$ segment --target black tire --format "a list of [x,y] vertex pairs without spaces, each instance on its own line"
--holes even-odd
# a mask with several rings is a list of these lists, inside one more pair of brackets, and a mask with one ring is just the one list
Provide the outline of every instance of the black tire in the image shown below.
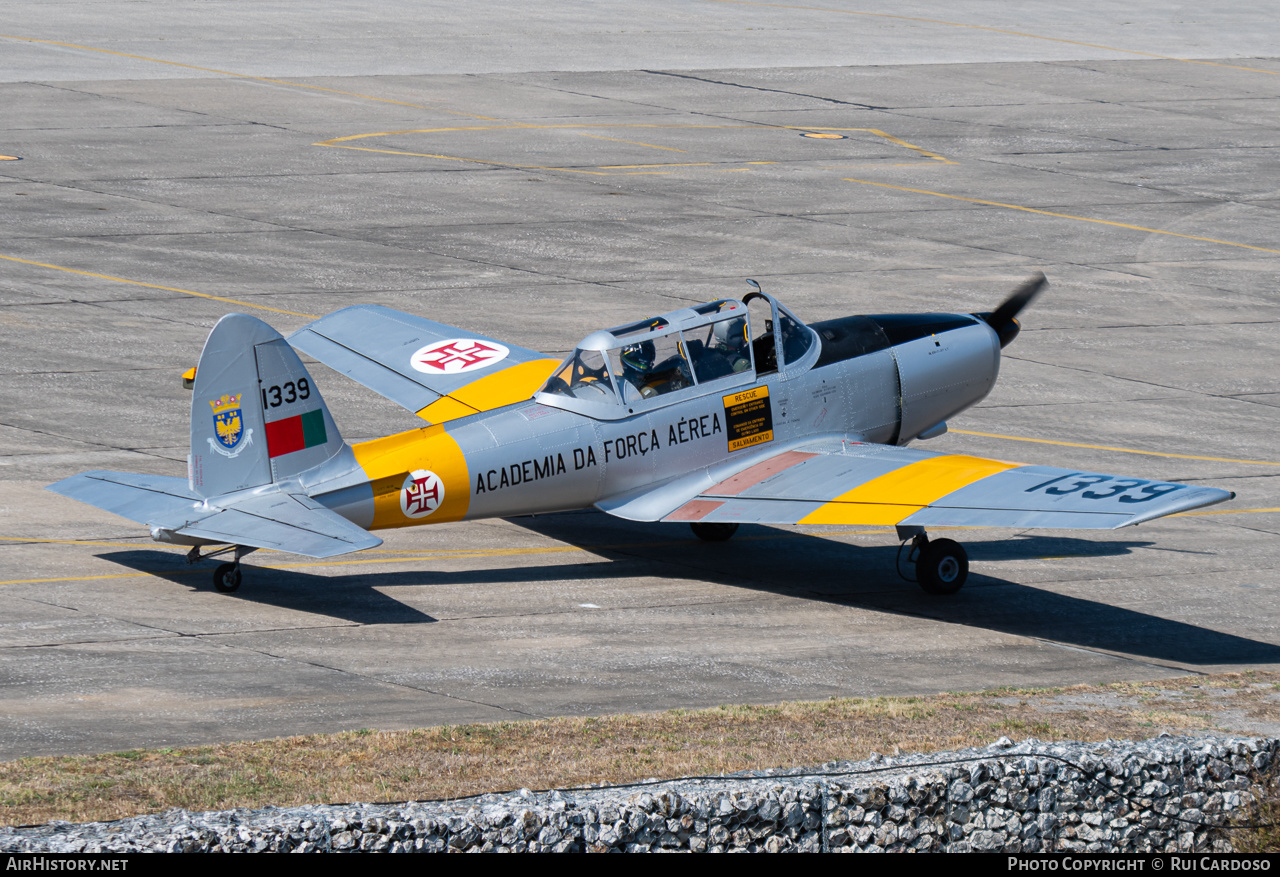
[[947,595],[957,593],[965,583],[968,575],[968,562],[966,550],[958,543],[948,538],[929,541],[920,552],[917,564],[917,578],[920,585],[927,593],[937,595]]
[[241,572],[237,563],[223,563],[217,567],[213,575],[214,585],[219,592],[226,593],[235,592],[241,585]]
[[731,538],[737,530],[739,525],[735,523],[690,523],[691,528],[695,536],[704,541],[713,542],[723,542]]

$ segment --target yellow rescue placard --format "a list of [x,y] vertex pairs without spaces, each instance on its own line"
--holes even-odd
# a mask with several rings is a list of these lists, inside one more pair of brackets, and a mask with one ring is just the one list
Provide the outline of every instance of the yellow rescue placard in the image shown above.
[[768,387],[758,387],[722,397],[725,408],[728,449],[731,452],[773,440],[772,412]]

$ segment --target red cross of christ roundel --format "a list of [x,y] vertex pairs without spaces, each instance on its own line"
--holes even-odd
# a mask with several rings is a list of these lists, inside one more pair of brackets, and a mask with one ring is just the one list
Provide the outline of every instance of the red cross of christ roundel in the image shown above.
[[445,492],[443,482],[435,473],[428,470],[415,470],[407,475],[400,493],[400,503],[402,512],[406,517],[415,519],[426,517],[436,510],[443,501]]
[[506,358],[510,352],[508,348],[496,342],[473,339],[446,339],[422,347],[411,356],[411,364],[414,369],[425,374],[457,374],[485,368]]

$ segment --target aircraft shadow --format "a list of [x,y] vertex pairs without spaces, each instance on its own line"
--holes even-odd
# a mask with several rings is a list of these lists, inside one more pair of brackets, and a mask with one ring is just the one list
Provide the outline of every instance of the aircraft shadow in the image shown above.
[[[253,577],[239,591],[221,596],[249,603],[322,615],[359,624],[411,624],[434,623],[438,619],[381,593],[377,588],[395,584],[424,584],[430,573],[411,573],[403,575],[370,574],[336,577],[319,576],[300,571],[254,567],[251,562],[256,556],[245,561],[246,574]],[[212,575],[217,559],[188,566],[180,556],[162,551],[140,549],[102,554],[101,558],[148,575],[164,579],[192,591],[215,591]],[[397,582],[396,578],[409,578],[409,582]]]
[[[784,529],[744,525],[728,543],[701,543],[683,525],[626,523],[599,515],[574,514],[510,520],[516,525],[621,560],[695,567],[699,578],[763,591],[924,618],[1147,659],[1193,665],[1280,663],[1280,646],[1134,610],[975,573],[960,593],[945,597],[931,596],[897,576],[897,547],[864,547]],[[967,544],[972,561],[1118,556],[1155,544],[1149,541],[1098,541],[1058,535],[1020,535],[1007,540]]]
[[[252,582],[228,598],[331,617],[361,624],[421,624],[437,619],[380,592],[378,588],[616,579],[675,574],[736,587],[945,622],[1140,658],[1189,665],[1280,663],[1279,646],[1155,615],[975,573],[960,593],[946,597],[932,597],[896,574],[898,548],[891,546],[860,546],[780,528],[744,525],[730,542],[702,543],[684,525],[631,523],[592,512],[509,519],[511,523],[593,553],[601,559],[559,564],[517,565],[452,570],[422,569],[321,576],[299,571],[252,567]],[[1058,535],[1019,537],[967,544],[972,561],[1119,556],[1154,545],[1149,541],[1097,541]],[[119,564],[193,590],[212,590],[212,561],[189,568],[177,554],[149,550],[132,550],[99,555]]]

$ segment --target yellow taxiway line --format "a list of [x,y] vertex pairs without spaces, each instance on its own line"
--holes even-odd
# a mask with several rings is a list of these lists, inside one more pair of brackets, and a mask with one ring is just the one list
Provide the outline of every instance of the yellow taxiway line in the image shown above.
[[316,315],[290,311],[195,291],[156,284],[71,268],[63,266],[10,256],[0,255],[1,260],[50,269],[105,280],[148,288],[179,293],[234,305],[281,314],[316,319]]
[[[440,127],[372,132],[344,136],[312,143],[316,146],[463,162],[530,170],[558,171],[602,175],[607,171],[640,168],[664,168],[709,167],[722,162],[638,164],[597,166],[595,170],[563,166],[520,165],[507,162],[444,154],[424,153],[388,148],[348,145],[352,141],[395,136],[465,132],[517,130],[521,131],[595,129],[731,130],[832,131],[868,133],[927,158],[929,163],[956,164],[952,160],[877,129],[869,128],[799,126],[791,125],[732,125],[648,123],[620,124],[584,124],[580,123],[532,124],[515,124]],[[577,130],[581,136],[683,153],[687,150],[592,134]],[[742,164],[776,164],[778,161],[749,161]]]
[[14,537],[0,536],[0,541],[33,544],[51,544],[84,545],[98,547],[133,548],[152,547],[149,543],[140,541],[136,542],[108,542],[81,540],[64,540],[33,537]]
[[642,146],[654,149],[683,153],[688,152],[686,150],[635,141],[590,134],[579,132],[579,136],[608,141]]
[[994,207],[1127,229],[1152,234],[1162,235],[1264,252],[1280,254],[1280,249],[1276,249],[1225,240],[1186,234],[1125,223],[1062,213],[1007,203],[950,194],[853,178],[844,178],[845,181],[877,187]]
[[1180,459],[1185,459],[1278,467],[1280,462],[1251,460],[1180,454],[1142,450],[1127,448],[1042,439],[964,430],[952,429],[951,433],[1016,441],[1028,442],[1089,449]]

